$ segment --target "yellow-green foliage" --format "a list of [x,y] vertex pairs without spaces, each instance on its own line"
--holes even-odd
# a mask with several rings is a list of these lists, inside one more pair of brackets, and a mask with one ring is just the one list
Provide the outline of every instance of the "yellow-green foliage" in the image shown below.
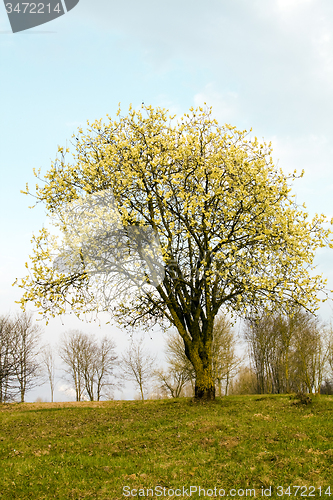
[[[211,360],[211,346],[214,317],[222,305],[240,314],[259,306],[273,307],[277,303],[287,310],[296,303],[312,310],[318,308],[318,291],[324,289],[325,281],[322,276],[312,275],[315,250],[329,243],[330,230],[324,228],[325,215],[317,215],[310,221],[304,209],[297,207],[288,182],[296,177],[296,171],[288,177],[272,163],[271,146],[249,138],[247,133],[229,125],[220,126],[212,117],[210,108],[193,109],[181,118],[169,117],[164,109],[143,106],[141,111],[130,108],[128,116],[111,119],[105,124],[100,120],[88,125],[86,134],[80,128],[75,145],[74,161],[65,163],[66,151],[60,147],[61,159],[56,160],[44,177],[45,184],[36,186],[37,200],[44,203],[49,215],[57,214],[65,205],[85,195],[111,189],[123,225],[149,226],[158,233],[166,272],[163,282],[148,293],[132,297],[130,301],[120,302],[114,314],[121,322],[151,324],[146,320],[168,321],[175,326],[184,340],[189,356],[198,376],[211,385],[211,375],[205,372]],[[31,259],[30,274],[19,283],[25,291],[21,303],[32,300],[47,316],[65,312],[68,305],[77,314],[113,308],[103,298],[96,286],[89,288],[90,275],[83,271],[66,275],[53,267],[52,243],[48,232],[44,229],[34,239],[34,253]],[[117,285],[108,282],[109,289]]]
[[[231,302],[234,308],[239,309],[274,295],[286,297],[314,306],[317,302],[316,293],[323,283],[319,276],[310,278],[308,265],[312,265],[315,249],[324,245],[330,231],[322,229],[323,214],[308,222],[306,213],[296,207],[287,182],[297,173],[287,177],[273,165],[270,145],[247,139],[247,134],[228,125],[221,127],[211,118],[210,110],[194,109],[176,122],[169,120],[165,110],[148,107],[141,112],[130,109],[129,116],[103,124],[100,120],[93,123],[86,134],[80,129],[73,163],[65,163],[65,159],[55,161],[45,176],[46,184],[36,189],[37,199],[44,202],[49,215],[81,195],[111,188],[125,224],[149,224],[157,230],[161,241],[166,265],[173,257],[181,266],[180,257],[188,268],[188,282],[190,277],[191,245],[205,251],[200,266],[206,276],[207,290],[206,303]],[[46,228],[35,239],[35,251],[32,260],[32,275],[24,280],[22,285],[27,289],[23,300],[33,300],[47,312],[51,312],[56,305],[59,313],[64,311],[64,277],[46,265],[50,254],[50,246],[42,247],[43,242],[49,243]],[[175,245],[180,235],[183,245],[178,254]],[[72,305],[80,310],[79,295]],[[182,294],[183,301],[190,298]],[[46,284],[58,283],[59,287]],[[196,256],[196,249],[191,252]]]

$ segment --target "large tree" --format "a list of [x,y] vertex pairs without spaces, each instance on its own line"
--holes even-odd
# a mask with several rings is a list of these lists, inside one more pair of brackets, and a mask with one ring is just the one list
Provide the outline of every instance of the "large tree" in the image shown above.
[[[227,395],[230,382],[239,370],[242,359],[236,353],[236,339],[234,329],[230,320],[221,310],[218,315],[215,317],[212,342],[212,375],[215,386],[219,396],[222,396],[222,386],[224,386],[224,394]],[[195,375],[195,371],[192,364],[186,355],[182,339],[177,332],[173,331],[166,339],[166,358],[168,365],[167,371],[159,369],[156,373],[156,377],[159,382],[162,389],[173,397],[179,397],[183,389],[189,381],[194,389]]]
[[[214,319],[221,306],[239,314],[264,306],[273,307],[277,303],[286,309],[295,303],[313,312],[318,307],[318,290],[324,290],[325,280],[312,274],[315,249],[328,243],[330,231],[324,228],[325,217],[316,215],[311,221],[290,194],[290,181],[296,177],[296,172],[287,176],[273,164],[270,146],[229,125],[220,126],[212,117],[210,108],[193,109],[178,120],[168,115],[166,110],[143,105],[141,112],[130,108],[128,116],[121,117],[119,111],[115,120],[109,117],[106,125],[99,120],[88,126],[87,133],[80,129],[75,140],[74,161],[66,162],[67,149],[59,148],[60,154],[42,180],[39,171],[35,175],[45,183],[36,187],[37,202],[44,203],[49,216],[58,216],[58,226],[65,234],[72,226],[64,214],[65,207],[88,206],[92,206],[87,197],[112,192],[112,211],[116,207],[118,219],[128,236],[133,228],[150,229],[159,241],[164,272],[157,270],[156,261],[144,257],[146,285],[137,287],[137,293],[127,293],[113,305],[106,291],[116,291],[129,278],[122,266],[124,251],[116,246],[126,246],[124,238],[113,229],[113,234],[97,230],[98,245],[87,252],[87,240],[93,235],[95,221],[89,222],[83,238],[82,210],[80,219],[81,245],[77,245],[66,265],[54,265],[50,233],[44,227],[34,239],[35,248],[29,274],[19,285],[25,289],[22,304],[31,300],[47,315],[65,312],[68,306],[79,315],[88,311],[109,310],[122,324],[150,326],[157,322],[175,326],[183,340],[186,354],[194,367],[196,378],[195,393],[198,398],[214,399],[215,391],[212,370],[212,342]],[[102,259],[107,278],[98,285]],[[112,258],[105,258],[106,252],[96,250],[113,246]],[[100,263],[94,267],[90,264],[95,258]],[[141,238],[136,247],[140,254]],[[66,240],[69,245],[72,239],[69,235]]]

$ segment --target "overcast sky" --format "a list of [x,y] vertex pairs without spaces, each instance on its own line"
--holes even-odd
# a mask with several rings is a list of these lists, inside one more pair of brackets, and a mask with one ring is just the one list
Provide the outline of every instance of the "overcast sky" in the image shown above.
[[[19,310],[14,301],[20,298],[20,290],[11,286],[16,277],[24,276],[32,233],[38,231],[45,221],[45,214],[42,206],[29,210],[34,200],[20,193],[27,181],[34,187],[33,166],[45,173],[56,155],[58,145],[65,145],[79,126],[85,126],[85,121],[114,116],[119,102],[124,115],[130,104],[137,108],[143,103],[169,108],[172,112],[182,114],[190,107],[206,102],[213,107],[213,113],[220,123],[229,123],[241,129],[253,129],[253,135],[272,142],[274,159],[285,172],[305,169],[305,177],[295,182],[294,189],[299,203],[305,202],[311,216],[318,212],[333,217],[332,189],[333,185],[333,4],[332,0],[184,0],[141,0],[81,0],[77,6],[59,19],[27,31],[12,34],[4,5],[0,4],[0,117],[1,213],[0,314]],[[64,317],[52,321],[45,329],[45,341],[55,343],[62,331],[74,327],[98,333],[111,332],[120,349],[126,345],[126,336],[117,329],[102,325],[102,329]],[[333,290],[333,269],[331,251],[322,249],[317,258],[318,268],[329,279],[328,286]],[[147,336],[148,346],[161,346],[162,334],[154,333],[152,342]],[[333,315],[331,306],[325,305],[320,311],[327,322]],[[69,399],[59,389],[64,386],[61,381],[58,385],[57,399]]]

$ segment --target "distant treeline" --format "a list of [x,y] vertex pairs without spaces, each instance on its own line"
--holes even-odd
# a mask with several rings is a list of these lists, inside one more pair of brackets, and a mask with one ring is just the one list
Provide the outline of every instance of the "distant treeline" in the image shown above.
[[[113,399],[114,388],[123,389],[125,380],[133,382],[141,399],[190,396],[194,394],[195,372],[185,353],[183,339],[176,333],[166,334],[165,352],[166,364],[163,369],[157,365],[155,356],[145,347],[143,338],[131,341],[129,347],[119,357],[116,353],[116,344],[108,335],[100,339],[79,330],[71,330],[65,333],[56,347],[41,344],[42,330],[30,314],[24,312],[13,317],[0,315],[0,403],[25,400],[26,393],[38,385],[49,383],[52,402],[54,397],[56,362],[58,356],[62,362],[63,378],[77,401],[87,400]],[[212,371],[217,395],[265,393],[277,394],[295,392],[333,394],[333,329],[324,326],[319,319],[304,311],[299,310],[290,316],[280,313],[264,313],[246,319],[241,335],[237,337],[234,329],[227,315],[219,314],[215,320],[212,351]],[[239,355],[241,344],[248,346],[248,355]]]
[[332,329],[324,326],[318,318],[302,310],[297,310],[290,316],[279,313],[267,313],[248,319],[243,332],[249,349],[250,367],[243,368],[233,389],[240,393],[270,393],[274,394],[295,392],[308,393],[332,393],[333,353],[333,338]]

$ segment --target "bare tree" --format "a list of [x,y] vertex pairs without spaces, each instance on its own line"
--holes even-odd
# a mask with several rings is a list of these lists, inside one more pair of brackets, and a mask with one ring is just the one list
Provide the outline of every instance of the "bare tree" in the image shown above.
[[110,381],[110,376],[114,376],[114,369],[118,364],[117,359],[118,357],[115,352],[116,345],[113,340],[105,336],[101,340],[97,348],[97,356],[95,368],[96,390],[96,395],[98,402],[102,396],[104,387],[108,387],[110,395],[110,389],[116,384]]
[[13,329],[13,323],[8,316],[1,316],[0,319],[0,403],[6,402],[14,396],[15,392],[13,385],[16,375],[16,359],[13,352],[13,345],[12,341]]
[[153,376],[155,367],[156,357],[151,354],[144,346],[143,337],[137,341],[132,341],[131,344],[123,354],[121,358],[121,364],[123,373],[126,380],[134,382],[138,386],[142,401],[144,400],[144,393],[149,381]]
[[287,316],[279,312],[265,313],[256,318],[248,319],[244,333],[250,348],[250,354],[252,358],[257,379],[257,393],[280,393],[294,391],[307,392],[319,392],[325,372],[328,350],[324,327],[316,317],[302,310],[297,309]]
[[319,393],[321,385],[323,381],[325,367],[329,354],[329,348],[326,336],[326,332],[318,318],[303,313],[297,315],[296,319],[294,332],[295,340],[295,377],[299,392],[306,392],[305,389],[310,393],[312,392]]
[[160,388],[173,397],[179,397],[187,384],[191,384],[193,390],[194,392],[195,372],[192,363],[190,362],[185,353],[185,348],[183,340],[175,331],[174,333],[169,334],[166,341],[166,359],[168,364],[168,368],[166,371],[160,370],[156,371],[155,375],[160,385]]
[[253,369],[247,366],[242,366],[239,371],[235,380],[232,380],[230,384],[230,394],[234,395],[255,394],[257,391],[256,375]]
[[97,350],[96,341],[94,337],[86,334],[82,334],[82,343],[80,355],[81,359],[81,364],[85,390],[90,401],[94,401],[95,370],[97,358]]
[[39,378],[41,374],[40,365],[38,361],[39,345],[41,334],[41,328],[33,319],[32,314],[24,312],[16,316],[13,327],[12,344],[13,355],[15,359],[15,375],[19,385],[20,401],[24,403],[26,392],[37,386],[40,382]]
[[327,349],[326,354],[327,354],[326,358],[325,373],[325,378],[324,382],[321,386],[320,391],[323,394],[333,394],[333,327],[331,323],[327,329],[325,338],[326,342]]
[[187,375],[182,366],[180,366],[175,363],[170,366],[170,364],[166,371],[162,369],[156,370],[154,373],[154,375],[157,380],[159,384],[159,388],[164,392],[174,398],[180,397],[185,386],[189,380]]
[[41,360],[46,372],[47,378],[50,385],[51,397],[51,402],[55,401],[54,400],[55,378],[55,359],[54,352],[51,346],[49,345],[45,345],[41,350]]
[[331,323],[327,331],[327,336],[328,346],[327,355],[328,369],[329,367],[331,374],[330,372],[331,377],[333,373],[333,327]]
[[72,330],[67,333],[65,333],[60,342],[59,351],[59,355],[66,367],[65,371],[69,376],[75,390],[76,401],[81,401],[84,389],[84,371],[82,355],[86,341],[85,336],[80,330]]
[[174,332],[169,334],[166,341],[166,359],[168,363],[168,367],[166,370],[160,369],[155,370],[154,375],[158,385],[159,390],[167,396],[170,396],[174,398],[181,396],[184,388],[190,381],[193,387],[195,375],[194,369],[191,363],[188,359],[185,354],[184,342],[180,336]]
[[106,336],[98,343],[94,336],[86,336],[82,352],[82,365],[86,391],[90,401],[96,400],[99,401],[102,396],[104,387],[108,387],[110,392],[110,388],[116,384],[110,379],[110,376],[114,376],[114,369],[117,364],[117,356],[115,353],[115,342]]
[[244,331],[245,338],[249,345],[250,351],[250,355],[252,359],[257,380],[257,393],[264,393],[277,392],[277,390],[272,383],[272,367],[273,361],[276,357],[273,351],[276,346],[273,324],[273,317],[265,314],[258,318],[248,318]]
[[61,342],[59,352],[61,358],[66,366],[65,370],[69,375],[75,389],[76,396],[76,400],[80,402],[85,392],[90,401],[98,400],[99,401],[103,394],[104,387],[112,387],[116,384],[109,378],[114,375],[113,371],[116,364],[117,357],[115,353],[115,341],[105,336],[99,343],[93,335],[89,335],[77,330],[73,330],[64,336]]
[[222,385],[224,382],[224,395],[227,395],[230,382],[237,373],[242,361],[241,357],[236,355],[236,340],[234,331],[231,322],[225,315],[220,313],[215,317],[213,333],[212,350],[212,371],[215,384],[218,389],[218,395],[222,397]]

